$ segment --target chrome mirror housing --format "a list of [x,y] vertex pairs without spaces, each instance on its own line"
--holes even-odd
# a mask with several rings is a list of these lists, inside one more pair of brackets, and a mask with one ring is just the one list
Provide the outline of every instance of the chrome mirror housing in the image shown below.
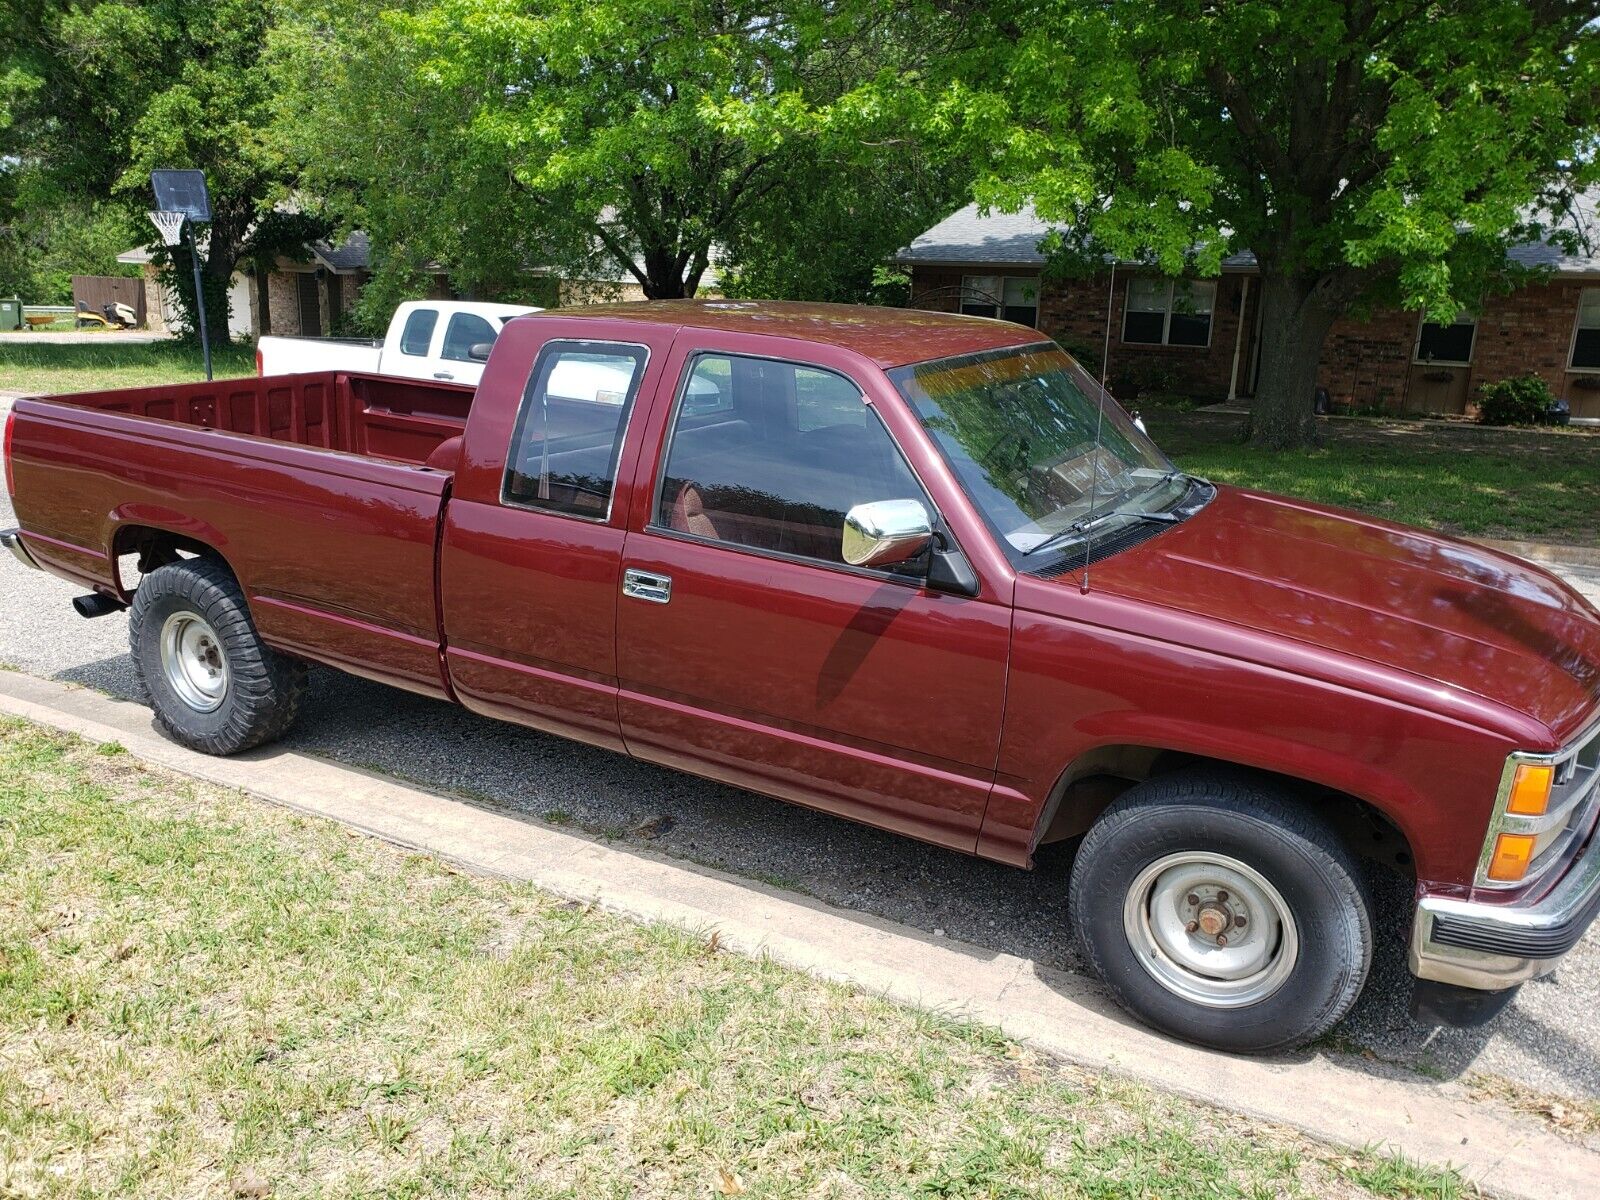
[[853,506],[846,515],[843,528],[842,557],[847,564],[868,567],[881,567],[901,563],[916,557],[928,547],[932,537],[931,519],[920,500],[898,499],[872,502]]

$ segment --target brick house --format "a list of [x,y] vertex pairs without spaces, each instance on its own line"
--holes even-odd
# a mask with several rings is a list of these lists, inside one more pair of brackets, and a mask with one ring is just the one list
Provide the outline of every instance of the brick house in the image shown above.
[[[336,331],[340,317],[349,310],[370,275],[367,235],[357,230],[341,245],[320,241],[308,244],[299,254],[278,256],[269,272],[243,268],[233,276],[230,289],[230,336],[236,339],[272,334],[323,336]],[[182,324],[182,310],[162,285],[150,248],[139,247],[120,254],[117,262],[140,265],[146,294],[147,328],[163,332]],[[443,287],[443,275],[434,277],[436,286]]]
[[[1108,373],[1114,393],[1130,397],[1144,390],[1181,391],[1206,399],[1244,399],[1253,394],[1258,368],[1259,286],[1254,256],[1242,252],[1226,259],[1217,278],[1173,280],[1127,264],[1092,279],[1045,280],[1039,244],[1051,228],[1031,212],[983,215],[972,204],[926,231],[896,257],[911,272],[911,307],[997,316],[1036,326],[1097,370],[1107,343],[1108,299],[1110,310]],[[1600,256],[1574,256],[1543,243],[1514,247],[1508,256],[1523,266],[1545,268],[1543,281],[1485,299],[1480,313],[1463,313],[1449,326],[1423,321],[1421,313],[1396,310],[1339,319],[1326,340],[1319,380],[1337,407],[1400,412],[1461,413],[1468,410],[1477,385],[1534,370],[1570,405],[1574,420],[1600,420]]]

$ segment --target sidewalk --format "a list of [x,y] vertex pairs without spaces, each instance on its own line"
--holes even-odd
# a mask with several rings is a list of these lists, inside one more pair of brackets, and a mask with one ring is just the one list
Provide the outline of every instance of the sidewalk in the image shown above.
[[141,330],[56,331],[16,330],[0,332],[0,343],[51,345],[72,344],[136,344],[171,340],[174,334]]

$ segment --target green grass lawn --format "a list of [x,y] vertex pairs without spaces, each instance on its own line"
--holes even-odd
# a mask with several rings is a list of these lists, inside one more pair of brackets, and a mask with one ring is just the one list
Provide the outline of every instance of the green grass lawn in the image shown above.
[[0,723],[0,1176],[4,1196],[807,1197],[1459,1196],[1460,1180],[1386,1157],[1329,1151],[1293,1133],[1056,1064],[989,1030],[929,1015],[720,949],[713,939],[636,924],[511,883],[475,878],[342,829],[144,767],[121,754],[7,720]]
[[1209,478],[1351,508],[1407,524],[1472,536],[1600,545],[1600,431],[1547,431],[1485,428],[1459,422],[1335,420],[1323,421],[1324,446],[1308,451],[1264,452],[1239,443],[1244,417],[1225,414],[1149,409],[1143,415],[1153,437],[1180,467]]
[[[41,333],[37,344],[17,339],[0,342],[0,390],[45,394],[145,386],[204,380],[203,355],[198,347],[172,341],[145,343],[113,342],[58,342]],[[244,376],[254,373],[254,351],[252,346],[229,345],[213,351],[214,371],[217,378]]]

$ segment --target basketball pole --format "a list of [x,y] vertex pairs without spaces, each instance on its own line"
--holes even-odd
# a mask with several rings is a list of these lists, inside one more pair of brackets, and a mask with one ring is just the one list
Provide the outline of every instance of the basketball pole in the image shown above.
[[184,223],[188,233],[197,309],[199,334],[203,350],[205,373],[208,382],[213,380],[212,358],[210,349],[201,271],[193,221],[186,219]]

